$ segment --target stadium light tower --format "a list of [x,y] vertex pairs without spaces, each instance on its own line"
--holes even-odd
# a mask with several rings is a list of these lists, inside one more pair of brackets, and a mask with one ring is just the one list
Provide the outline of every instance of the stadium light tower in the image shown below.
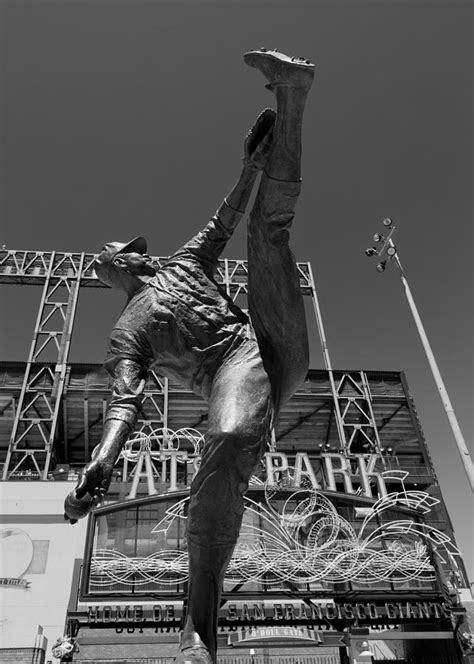
[[373,239],[380,247],[374,246],[364,250],[368,257],[376,256],[381,259],[375,268],[380,272],[384,272],[390,262],[394,262],[398,269],[408,302],[436,384],[447,416],[472,490],[474,491],[474,467],[467,447],[438,367],[417,309],[395,246],[392,239],[396,227],[390,218],[385,218],[382,223],[388,231],[387,237],[378,233],[374,234]]

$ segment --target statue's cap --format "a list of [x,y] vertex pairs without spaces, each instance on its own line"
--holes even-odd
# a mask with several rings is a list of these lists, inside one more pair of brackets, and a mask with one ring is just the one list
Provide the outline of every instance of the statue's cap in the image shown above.
[[136,252],[142,254],[146,253],[147,249],[147,243],[144,237],[138,236],[126,243],[120,242],[112,242],[105,244],[94,263],[94,268],[99,280],[109,286],[113,286],[113,275],[114,269],[113,260],[116,255],[122,253],[129,253]]

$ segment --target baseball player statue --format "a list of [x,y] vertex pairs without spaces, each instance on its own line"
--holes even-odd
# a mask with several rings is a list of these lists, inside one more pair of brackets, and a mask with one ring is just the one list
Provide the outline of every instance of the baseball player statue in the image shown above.
[[[289,247],[289,231],[300,189],[301,135],[304,106],[314,75],[313,63],[264,48],[244,54],[246,64],[260,70],[276,97],[276,111],[263,110],[245,140],[243,166],[239,180],[206,227],[169,258],[161,268],[148,256],[145,238],[138,237],[126,243],[112,242],[104,246],[95,263],[96,274],[103,283],[127,292],[128,302],[111,334],[105,366],[113,378],[113,395],[105,418],[102,437],[90,463],[83,470],[76,489],[65,500],[65,518],[73,523],[87,514],[108,490],[116,461],[136,422],[148,370],[152,368],[204,397],[208,403],[208,424],[200,467],[191,485],[187,527],[189,586],[184,626],[177,663],[215,664],[217,648],[217,619],[223,578],[239,535],[248,481],[262,456],[280,408],[305,378],[308,367],[308,342],[304,309],[296,264]],[[214,272],[220,255],[246,209],[255,181],[261,171],[261,178],[248,224],[248,316],[237,307],[215,280]]]

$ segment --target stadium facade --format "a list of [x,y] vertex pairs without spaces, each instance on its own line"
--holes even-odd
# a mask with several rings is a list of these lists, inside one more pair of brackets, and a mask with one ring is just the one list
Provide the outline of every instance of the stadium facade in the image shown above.
[[[227,573],[219,619],[220,661],[229,663],[330,664],[370,661],[389,661],[440,664],[469,661],[470,644],[465,612],[471,593],[415,407],[402,371],[333,370],[327,354],[311,268],[303,262],[299,264],[302,292],[312,300],[323,342],[326,369],[310,371],[305,382],[283,410],[270,445],[250,484],[240,539]],[[150,372],[138,427],[121,455],[107,499],[88,519],[71,527],[63,521],[62,502],[99,440],[110,391],[109,378],[100,365],[68,363],[68,353],[80,287],[101,287],[92,270],[93,255],[1,250],[0,282],[43,286],[41,301],[27,362],[0,363],[0,446],[3,469],[2,495],[1,634],[0,662],[144,662],[162,664],[173,661],[183,617],[187,585],[186,518],[190,482],[198,469],[207,415],[206,403],[180,385]],[[218,278],[233,298],[246,296],[246,262],[226,260],[220,262]]]

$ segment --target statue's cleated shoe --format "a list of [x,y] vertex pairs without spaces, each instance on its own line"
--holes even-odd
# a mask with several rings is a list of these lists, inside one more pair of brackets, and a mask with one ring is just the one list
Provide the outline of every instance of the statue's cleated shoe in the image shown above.
[[247,65],[259,69],[267,79],[269,83],[268,88],[272,89],[279,86],[302,88],[307,91],[311,86],[314,75],[315,65],[308,60],[302,57],[297,58],[288,56],[275,50],[269,50],[262,48],[258,50],[253,50],[244,54],[244,60]]
[[213,664],[212,658],[207,648],[202,646],[196,645],[188,648],[184,648],[175,659],[175,664]]

